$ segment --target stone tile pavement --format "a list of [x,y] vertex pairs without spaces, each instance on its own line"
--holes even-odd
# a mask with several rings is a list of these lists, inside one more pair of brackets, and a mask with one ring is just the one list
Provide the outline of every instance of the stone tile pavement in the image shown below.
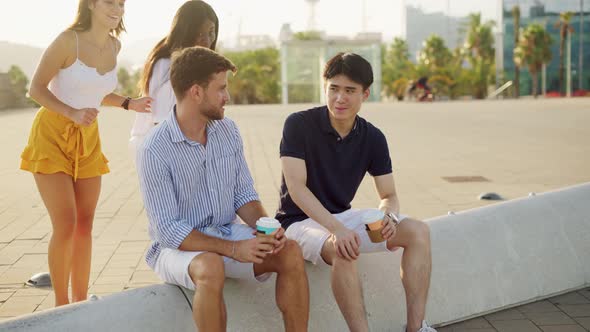
[[[460,102],[425,104],[408,103],[366,104],[361,114],[384,132],[388,139],[394,167],[396,184],[403,212],[422,219],[486,205],[492,202],[476,200],[481,192],[494,191],[507,200],[524,196],[531,192],[543,192],[590,181],[590,99],[559,100],[537,100]],[[18,169],[20,153],[25,144],[35,110],[0,111],[0,279],[0,320],[53,307],[53,295],[50,291],[25,287],[24,282],[33,274],[47,270],[47,244],[50,234],[50,222],[31,175]],[[127,145],[128,134],[134,114],[106,107],[99,115],[104,152],[110,161],[111,173],[103,177],[103,187],[95,219],[93,234],[94,238],[90,293],[103,295],[160,282],[142,259],[148,245],[147,222],[140,195],[133,161]],[[280,177],[278,149],[283,121],[290,112],[304,109],[305,105],[267,105],[263,106],[227,106],[227,115],[236,121],[244,137],[246,157],[265,208],[270,212],[276,210]],[[590,289],[583,289],[546,300],[487,315],[441,328],[438,331],[590,331]],[[365,179],[353,203],[357,206],[376,206],[378,202],[370,179]],[[450,176],[483,176],[489,181],[450,183],[441,178]]]

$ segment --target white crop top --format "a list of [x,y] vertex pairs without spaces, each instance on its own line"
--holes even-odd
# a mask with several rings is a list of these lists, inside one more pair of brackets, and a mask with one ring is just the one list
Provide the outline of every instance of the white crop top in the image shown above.
[[[118,82],[117,78],[116,67],[112,70],[102,75],[94,67],[90,67],[82,62],[78,57],[78,37],[76,32],[74,32],[76,37],[76,59],[74,63],[66,68],[60,69],[58,73],[51,81],[48,88],[58,99],[69,106],[77,109],[86,108],[98,108],[105,96],[111,93],[116,89]],[[116,59],[116,52],[113,47],[113,53]]]

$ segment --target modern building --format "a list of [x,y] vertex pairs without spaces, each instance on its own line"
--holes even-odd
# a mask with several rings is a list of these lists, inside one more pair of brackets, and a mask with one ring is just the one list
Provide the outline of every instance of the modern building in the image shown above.
[[[281,32],[281,76],[282,104],[297,103],[324,103],[322,72],[327,61],[338,52],[354,52],[364,57],[372,66],[374,77],[374,82],[371,88],[372,92],[381,91],[381,41],[382,37],[380,33],[361,33],[352,39],[339,36],[329,36],[320,31],[320,40],[298,40],[291,38],[293,34],[288,31],[289,26],[284,26]],[[368,101],[380,101],[380,93],[371,93]]]
[[417,7],[405,6],[405,38],[407,42],[411,59],[416,60],[419,52],[423,46],[423,42],[432,34],[437,34],[445,41],[445,45],[451,50],[460,45],[464,42],[464,35],[460,34],[461,26],[466,22],[466,18],[453,17],[441,12],[428,13]]
[[238,51],[253,50],[267,48],[277,48],[277,41],[268,35],[247,35],[239,34],[236,39],[236,43],[234,47],[228,50],[234,51]]
[[[584,90],[590,90],[590,15],[588,4],[584,5],[584,0],[502,0],[502,12],[503,32],[502,57],[504,77],[504,81],[513,80],[515,69],[513,57],[515,26],[512,15],[513,6],[519,6],[521,15],[520,26],[521,30],[532,23],[538,23],[544,26],[550,34],[552,39],[551,47],[553,56],[551,61],[546,67],[545,82],[543,82],[543,75],[539,75],[539,88],[545,86],[547,92],[559,92],[560,30],[557,24],[561,13],[569,11],[575,13],[571,20],[571,25],[574,31],[571,35],[571,91]],[[527,95],[532,93],[532,79],[526,68],[520,68],[520,95]],[[566,86],[567,72],[564,72],[563,92],[565,93]],[[564,51],[564,58],[568,55],[566,50]],[[564,59],[565,67],[568,60]]]

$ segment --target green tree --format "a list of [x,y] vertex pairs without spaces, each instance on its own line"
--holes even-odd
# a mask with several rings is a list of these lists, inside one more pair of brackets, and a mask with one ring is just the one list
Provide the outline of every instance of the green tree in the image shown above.
[[472,92],[475,98],[482,99],[486,97],[487,93],[487,89],[493,72],[495,51],[494,44],[494,38],[492,30],[495,24],[493,21],[482,22],[480,13],[473,13],[469,15],[467,23],[464,27],[466,30],[466,38],[464,46],[466,58],[470,64],[473,73],[471,82],[472,86]]
[[138,83],[140,76],[139,70],[135,71],[132,75],[126,68],[120,67],[117,73],[118,81],[118,87],[116,91],[120,94],[125,96],[136,97],[139,95]]
[[514,57],[515,63],[521,67],[526,66],[532,77],[533,96],[537,97],[538,79],[538,73],[542,68],[543,64],[547,63],[552,59],[551,46],[552,41],[549,34],[544,27],[539,24],[531,24],[521,33],[518,44],[514,51]]
[[565,56],[564,56],[566,44],[567,38],[568,40],[568,35],[574,32],[574,30],[571,24],[571,19],[574,14],[570,11],[566,12],[560,13],[560,17],[558,21],[555,25],[560,31],[560,36],[559,59],[559,84],[560,94],[564,94],[564,62]]
[[[520,31],[520,16],[521,18],[520,8],[517,4],[512,9],[512,13],[514,29],[514,48],[516,48],[519,39]],[[515,98],[518,98],[520,94],[520,68],[515,62],[514,85],[514,94]],[[513,52],[514,54],[514,49]]]
[[382,80],[385,93],[389,96],[395,95],[398,100],[402,100],[408,83],[408,79],[414,77],[414,64],[410,61],[410,57],[408,45],[404,39],[396,37],[390,45],[384,49],[382,60]]
[[238,68],[238,73],[229,79],[229,90],[233,103],[238,104],[259,104],[276,103],[280,102],[280,77],[279,50],[272,48],[266,48],[264,49],[252,50],[237,52],[229,52],[225,54]]
[[322,40],[321,34],[319,31],[315,31],[311,30],[312,31],[303,31],[297,32],[293,34],[293,39],[298,40],[306,41],[313,40]]
[[429,71],[430,74],[434,74],[445,68],[449,64],[452,59],[452,54],[441,37],[435,34],[433,34],[424,41],[422,50],[420,52],[418,59],[418,63]]
[[9,69],[8,74],[12,87],[13,91],[21,100],[25,98],[29,81],[25,74],[19,66],[13,65]]
[[426,39],[423,43],[423,47],[418,56],[418,63],[413,71],[413,79],[417,79],[425,76],[431,79],[434,77],[435,81],[433,82],[429,80],[431,86],[436,97],[437,96],[448,95],[450,91],[450,86],[444,85],[454,81],[450,76],[452,71],[454,58],[452,53],[445,44],[444,40],[440,36],[433,34]]

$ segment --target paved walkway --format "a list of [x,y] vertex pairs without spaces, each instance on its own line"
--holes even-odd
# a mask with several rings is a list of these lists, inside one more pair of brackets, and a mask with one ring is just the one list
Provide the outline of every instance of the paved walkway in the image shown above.
[[[470,102],[423,104],[366,104],[362,115],[382,129],[388,138],[403,212],[422,219],[490,204],[476,199],[481,192],[493,191],[508,200],[524,196],[531,192],[542,192],[590,181],[590,99],[571,100]],[[47,270],[47,244],[50,234],[50,222],[31,175],[18,170],[19,156],[26,141],[35,110],[0,111],[0,149],[3,157],[0,161],[0,195],[0,320],[53,307],[53,295],[49,291],[29,288],[22,285],[32,274]],[[103,295],[160,282],[142,259],[148,245],[147,224],[133,162],[127,147],[128,132],[134,115],[117,109],[103,109],[100,120],[104,151],[110,161],[111,173],[103,178],[103,188],[95,219],[93,255],[90,293]],[[302,109],[302,105],[272,106],[230,106],[227,115],[237,122],[244,137],[246,156],[265,207],[270,213],[276,209],[280,180],[278,149],[283,121],[290,112]],[[440,329],[440,331],[590,331],[590,288],[548,300],[478,318]],[[355,206],[376,206],[378,202],[370,179],[363,182],[354,202]],[[449,182],[442,177],[481,176],[488,180],[483,182]]]

